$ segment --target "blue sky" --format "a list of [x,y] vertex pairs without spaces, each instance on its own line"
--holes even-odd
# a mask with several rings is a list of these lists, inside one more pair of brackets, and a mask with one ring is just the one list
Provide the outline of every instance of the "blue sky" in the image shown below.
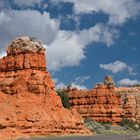
[[95,83],[103,81],[104,75],[112,75],[118,86],[119,85],[132,85],[140,82],[140,43],[140,1],[138,0],[88,0],[89,1],[83,0],[0,0],[0,32],[1,56],[3,56],[5,48],[12,39],[19,36],[26,36],[36,37],[42,41],[46,49],[47,61],[47,68],[51,73],[53,78],[56,83],[57,88],[63,87],[70,84],[79,88],[92,88]]

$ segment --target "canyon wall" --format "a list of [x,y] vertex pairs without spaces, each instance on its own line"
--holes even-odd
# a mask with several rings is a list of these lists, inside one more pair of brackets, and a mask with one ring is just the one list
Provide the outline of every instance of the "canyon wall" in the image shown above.
[[90,118],[98,122],[106,122],[117,123],[121,122],[122,119],[127,118],[132,121],[140,124],[140,87],[113,87],[116,85],[110,83],[115,83],[113,82],[109,82],[109,85],[104,85],[108,82],[98,84],[91,90],[78,90],[73,88],[69,89],[66,89],[67,94],[69,98],[69,100],[71,107],[77,109],[77,111],[81,114],[83,118]]
[[115,91],[116,90],[112,87],[108,87],[107,85],[101,84],[102,85],[97,85],[94,89],[90,90],[78,90],[74,89],[67,91],[67,92],[71,106],[75,109],[81,114],[83,118],[90,118],[98,122],[106,122],[117,123],[121,121],[123,113],[123,111],[121,107],[121,101],[120,94],[116,94]]
[[118,87],[120,88],[115,88],[115,91],[121,95],[121,100],[122,108],[124,109],[125,117],[135,122],[140,124],[140,87]]
[[45,50],[42,46],[41,42],[32,38],[26,37],[22,37],[14,40],[10,44],[7,49],[7,56],[0,59],[0,139],[14,139],[20,137],[28,137],[38,135],[56,135],[62,134],[60,135],[71,134],[90,134],[89,130],[87,130],[84,126],[82,117],[77,113],[75,109],[69,110],[63,109],[61,101],[54,91],[54,84],[49,73],[46,70]]

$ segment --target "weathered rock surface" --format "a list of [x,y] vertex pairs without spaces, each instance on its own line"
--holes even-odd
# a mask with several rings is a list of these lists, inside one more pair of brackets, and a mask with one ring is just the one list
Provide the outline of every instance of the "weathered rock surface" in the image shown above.
[[120,95],[121,93],[121,98],[122,102],[121,103],[125,113],[125,117],[131,120],[140,124],[140,87],[118,87],[120,88],[115,88],[115,91],[119,93]]
[[67,110],[62,107],[61,101],[54,91],[54,84],[51,79],[50,74],[46,71],[45,50],[42,46],[40,41],[35,40],[27,37],[22,37],[14,40],[9,46],[7,50],[7,56],[0,59],[0,139],[7,139],[5,138],[14,139],[17,137],[21,137],[39,135],[48,135],[63,134],[61,135],[70,134],[89,134],[90,132],[84,127],[82,117],[74,110]]
[[97,84],[95,88],[91,90],[72,90],[72,89],[68,91],[69,90],[65,91],[68,93],[68,98],[69,96],[71,106],[75,109],[81,114],[83,118],[90,118],[98,122],[106,122],[117,123],[121,121],[121,118],[123,114],[123,110],[121,108],[121,101],[120,94],[115,93],[115,92],[114,88],[111,88],[106,85],[102,84]]
[[17,38],[11,42],[12,43],[8,46],[7,50],[7,54],[8,56],[11,55],[15,55],[23,53],[21,54],[29,53],[27,54],[31,53],[35,53],[39,54],[42,53],[43,55],[45,50],[42,46],[42,45],[41,41],[36,39],[37,38],[30,38],[25,36],[23,37]]
[[105,76],[104,81],[104,85],[106,85],[108,87],[115,87],[115,83],[112,77],[113,76]]

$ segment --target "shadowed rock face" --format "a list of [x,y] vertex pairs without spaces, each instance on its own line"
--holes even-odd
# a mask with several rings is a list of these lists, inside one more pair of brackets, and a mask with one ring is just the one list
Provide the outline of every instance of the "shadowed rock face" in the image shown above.
[[81,114],[83,118],[90,118],[98,122],[106,122],[117,123],[121,121],[122,119],[123,111],[121,107],[121,101],[120,94],[115,93],[115,92],[114,88],[110,88],[107,86],[103,84],[97,84],[95,88],[91,90],[71,90],[67,91],[70,99],[70,103],[72,107],[72,108],[77,109],[77,111]]
[[41,45],[40,41],[35,40],[28,37],[22,37],[14,40],[8,47],[7,52],[7,56],[0,59],[0,139],[4,139],[8,138],[10,139],[20,137],[32,136],[37,135],[74,134],[89,134],[90,132],[84,127],[82,117],[74,110],[67,110],[62,107],[61,101],[54,91],[54,84],[49,73],[46,70],[45,50]]

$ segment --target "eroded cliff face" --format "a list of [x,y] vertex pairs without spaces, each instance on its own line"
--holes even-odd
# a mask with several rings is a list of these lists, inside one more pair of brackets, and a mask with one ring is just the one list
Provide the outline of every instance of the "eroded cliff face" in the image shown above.
[[54,82],[53,84],[50,74],[46,70],[45,50],[42,46],[40,41],[26,37],[22,37],[14,40],[8,47],[7,52],[7,56],[0,59],[0,139],[4,139],[8,138],[10,139],[14,139],[18,137],[22,137],[40,135],[48,135],[63,134],[61,135],[70,134],[90,134],[89,130],[84,127],[82,117],[74,110],[67,110],[62,107],[61,101],[54,91]]
[[121,101],[120,94],[115,93],[115,91],[114,87],[108,87],[107,85],[101,84],[99,85],[98,85],[91,90],[77,90],[75,89],[67,90],[68,96],[69,97],[71,106],[75,109],[81,114],[83,118],[91,118],[96,121],[99,122],[106,122],[117,123],[121,121],[123,113],[123,111],[121,108]]
[[91,118],[96,121],[99,122],[104,122],[119,123],[122,119],[126,118],[135,122],[139,124],[140,124],[140,87],[115,87],[114,88],[115,84],[110,84],[110,82],[108,80],[109,85],[109,87],[107,83],[106,85],[102,83],[97,84],[92,90],[79,90],[71,88],[67,89],[66,90],[67,93],[70,100],[71,107],[77,109],[77,111],[81,114],[83,118]]
[[121,94],[121,100],[122,108],[124,109],[125,117],[135,122],[140,124],[140,87],[118,87],[120,88],[115,88],[115,91],[120,94]]

